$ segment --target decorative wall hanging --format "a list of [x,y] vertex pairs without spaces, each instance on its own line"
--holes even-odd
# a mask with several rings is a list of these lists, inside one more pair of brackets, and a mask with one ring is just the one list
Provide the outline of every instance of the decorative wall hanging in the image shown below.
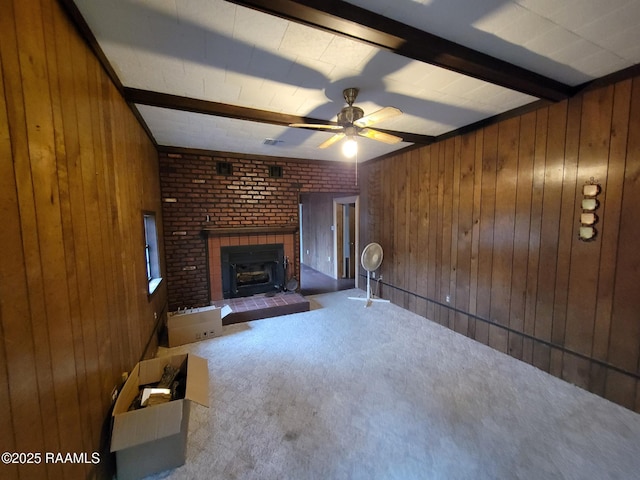
[[586,182],[582,189],[583,198],[581,204],[582,212],[580,216],[580,225],[578,238],[583,241],[592,241],[596,238],[597,232],[596,228],[594,226],[598,221],[598,217],[595,212],[599,208],[600,204],[596,197],[601,193],[601,188],[598,181],[597,182],[592,176],[589,181]]

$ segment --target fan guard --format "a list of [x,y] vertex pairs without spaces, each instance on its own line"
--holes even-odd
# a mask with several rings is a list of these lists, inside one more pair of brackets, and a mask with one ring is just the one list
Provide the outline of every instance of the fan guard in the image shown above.
[[376,298],[372,298],[370,285],[371,273],[378,269],[382,263],[383,259],[383,249],[378,243],[372,242],[367,245],[363,250],[361,257],[361,262],[362,266],[367,272],[367,294],[366,298],[358,297],[349,297],[349,299],[356,300],[362,300],[366,302],[365,307],[370,306],[374,302],[384,302],[388,304],[389,300]]
[[361,263],[364,269],[368,272],[372,272],[378,269],[382,263],[383,257],[383,250],[381,246],[377,243],[373,242],[368,244],[364,249],[361,256]]

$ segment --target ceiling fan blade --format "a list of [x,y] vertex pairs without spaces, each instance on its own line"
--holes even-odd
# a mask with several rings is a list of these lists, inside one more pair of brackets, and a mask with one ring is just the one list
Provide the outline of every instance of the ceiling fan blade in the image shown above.
[[358,135],[375,140],[383,142],[389,144],[395,144],[401,142],[402,138],[397,136],[386,133],[372,129],[366,128],[357,133]]
[[320,148],[326,148],[332,145],[343,138],[346,135],[343,133],[337,133],[324,142],[317,147]]
[[393,107],[385,107],[361,118],[355,121],[354,124],[355,125],[362,128],[365,128],[383,120],[397,116],[402,114],[402,111],[397,108]]
[[303,123],[301,124],[296,123],[292,124],[288,124],[289,127],[302,128],[316,129],[327,130],[341,130],[343,127],[339,125],[323,124],[309,124]]

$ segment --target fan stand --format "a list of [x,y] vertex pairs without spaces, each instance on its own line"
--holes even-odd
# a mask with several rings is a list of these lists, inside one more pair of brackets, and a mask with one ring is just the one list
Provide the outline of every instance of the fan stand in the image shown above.
[[354,300],[365,301],[365,308],[371,306],[372,303],[375,302],[389,303],[391,301],[386,299],[376,298],[372,298],[371,293],[370,282],[371,272],[367,270],[367,294],[366,298],[358,297],[348,297],[349,299]]

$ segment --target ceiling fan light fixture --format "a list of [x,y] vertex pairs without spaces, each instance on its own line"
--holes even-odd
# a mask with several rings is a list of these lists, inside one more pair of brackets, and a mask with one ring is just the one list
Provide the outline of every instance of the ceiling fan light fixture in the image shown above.
[[356,155],[358,150],[358,146],[357,142],[354,137],[350,136],[344,142],[342,147],[342,151],[344,155],[348,158],[352,158]]

